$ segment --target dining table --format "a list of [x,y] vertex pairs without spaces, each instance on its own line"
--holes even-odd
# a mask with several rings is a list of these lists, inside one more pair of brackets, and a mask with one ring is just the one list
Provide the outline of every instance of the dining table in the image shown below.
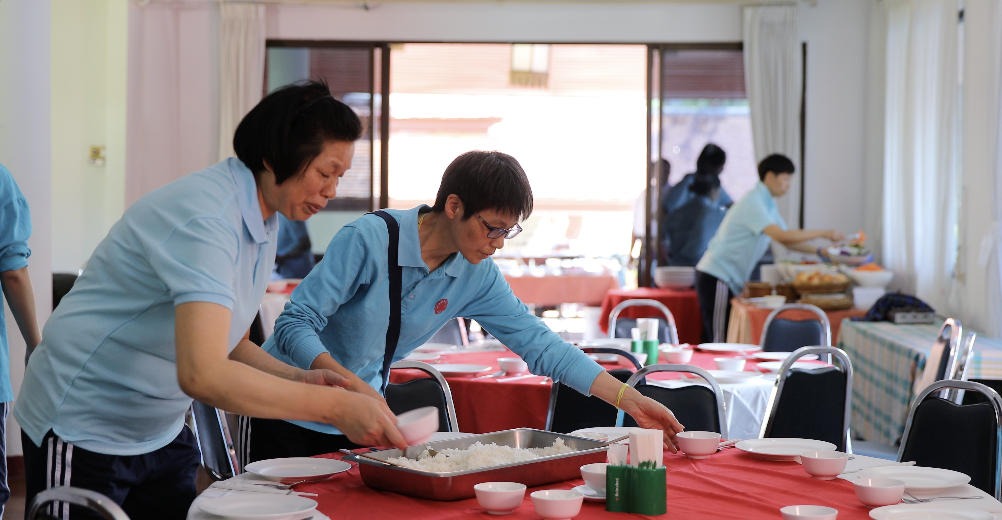
[[[672,314],[676,324],[680,343],[697,344],[701,341],[702,323],[696,292],[693,288],[679,290],[664,288],[643,287],[631,290],[621,289],[613,289],[606,292],[601,304],[601,311],[599,317],[599,327],[602,332],[608,334],[608,321],[611,312],[616,306],[624,301],[638,299],[649,299],[658,301],[667,307]],[[624,309],[620,315],[621,318],[639,318],[660,317],[661,313],[656,308],[647,306],[635,306]]]
[[[682,454],[665,453],[663,457],[667,484],[666,492],[667,514],[658,516],[607,512],[603,501],[585,501],[575,518],[582,520],[625,518],[671,518],[675,520],[767,520],[780,519],[780,508],[793,505],[818,505],[837,509],[839,520],[869,520],[871,509],[857,499],[851,480],[857,478],[856,472],[873,467],[898,465],[892,461],[859,456],[847,463],[846,472],[834,480],[813,479],[798,462],[762,460],[738,449],[724,449],[701,460],[691,459]],[[432,501],[368,487],[363,481],[357,465],[352,463],[350,468],[322,481],[295,485],[292,492],[307,495],[317,503],[316,513],[308,512],[313,520],[333,520],[365,518],[375,520],[398,520],[402,518],[420,520],[494,518],[473,498],[450,501]],[[211,520],[217,518],[201,510],[200,505],[215,498],[230,495],[255,495],[258,500],[276,497],[277,492],[227,489],[260,477],[243,474],[229,480],[215,483],[200,495],[189,509],[188,520]],[[996,519],[1002,518],[1002,504],[968,484],[951,489],[950,495],[981,496],[979,500],[950,501],[947,507],[977,509],[994,513]],[[584,483],[581,478],[527,488],[520,505],[505,518],[535,520],[542,518],[533,509],[530,493],[543,489],[571,489]],[[341,460],[342,454],[336,453],[318,457]],[[916,510],[927,509],[930,505],[907,506]],[[289,520],[303,520],[290,515]]]
[[[853,366],[853,386],[851,427],[856,438],[884,444],[896,444],[902,436],[909,407],[915,395],[915,382],[921,375],[929,354],[942,326],[942,320],[932,324],[898,324],[887,322],[852,321],[847,319],[842,321],[838,347],[849,355]],[[1002,380],[1002,340],[978,334],[973,349],[973,361],[968,376],[969,380]]]
[[[731,313],[729,317],[726,340],[730,343],[743,343],[760,344],[765,322],[774,309],[762,307],[743,298],[736,297],[731,299]],[[832,344],[837,344],[842,319],[860,317],[868,313],[867,309],[850,308],[837,310],[824,310],[831,328]],[[792,309],[783,313],[782,318],[797,321],[816,319],[816,315],[808,311]]]

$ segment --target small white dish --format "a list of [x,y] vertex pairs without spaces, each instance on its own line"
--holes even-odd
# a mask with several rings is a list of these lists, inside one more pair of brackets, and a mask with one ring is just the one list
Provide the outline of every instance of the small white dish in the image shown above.
[[286,519],[292,515],[303,514],[315,509],[317,505],[315,501],[301,496],[291,495],[240,493],[217,497],[204,497],[197,501],[199,509],[208,513],[232,520],[255,520]]
[[273,481],[278,481],[285,484],[306,481],[310,482],[324,480],[334,475],[351,469],[351,464],[339,460],[309,457],[291,457],[287,458],[281,458],[260,460],[246,465],[245,472]]
[[714,362],[718,370],[725,371],[742,371],[747,361],[743,358],[719,357],[714,359]]
[[595,354],[588,354],[588,357],[599,363],[615,363],[620,359],[620,355],[614,354],[597,353]]
[[588,487],[598,493],[602,494],[603,498],[606,491],[606,475],[607,463],[594,463],[581,466],[580,469],[582,477]]
[[915,466],[889,465],[864,469],[858,472],[858,478],[889,478],[904,481],[907,491],[928,492],[940,491],[966,484],[970,481],[970,477],[962,473],[950,470],[935,468]]
[[437,407],[429,406],[408,411],[397,416],[397,428],[404,438],[408,445],[412,446],[428,442],[431,437],[439,428],[439,411]]
[[604,502],[606,499],[606,495],[604,492],[600,493],[596,491],[586,484],[573,487],[572,490],[581,493],[584,497],[584,501],[600,502]]
[[459,376],[472,375],[491,370],[490,366],[470,364],[439,364],[434,367],[442,374],[446,376]]
[[860,502],[869,507],[879,507],[900,504],[905,488],[904,482],[896,479],[882,478],[857,478],[853,483],[855,493]]
[[833,480],[839,475],[844,472],[848,458],[846,453],[830,450],[813,450],[801,453],[800,458],[804,470],[814,478],[822,480]]
[[781,508],[780,510],[783,520],[834,520],[837,518],[838,510],[829,507],[812,505],[795,505]]
[[496,515],[510,514],[523,503],[526,488],[524,484],[513,482],[485,482],[474,485],[474,490],[479,504],[486,509],[488,513]]
[[697,345],[697,348],[703,351],[710,352],[730,352],[745,353],[761,351],[761,346],[749,344],[729,343],[705,343]]
[[504,371],[506,375],[516,375],[528,372],[528,367],[526,362],[520,358],[516,357],[503,357],[498,359],[500,369]]
[[873,509],[868,516],[874,520],[994,520],[994,515],[989,512],[973,509],[954,509],[944,505],[925,504],[920,506],[912,505],[891,505]]
[[438,353],[434,353],[416,352],[416,351],[407,355],[404,359],[412,361],[418,361],[428,363],[439,360],[441,357]]
[[837,450],[836,445],[828,442],[809,439],[787,438],[763,438],[761,439],[749,439],[738,442],[735,446],[738,450],[743,451],[763,460],[782,461],[799,461],[800,454],[807,451]]
[[582,505],[584,495],[574,490],[541,490],[530,493],[530,497],[537,514],[547,520],[568,520],[578,515]]
[[684,431],[676,435],[680,450],[688,457],[692,459],[705,459],[717,451],[721,436],[720,433],[703,431]]
[[689,349],[673,348],[662,348],[661,351],[667,363],[680,364],[685,364],[690,362],[693,356],[693,350]]

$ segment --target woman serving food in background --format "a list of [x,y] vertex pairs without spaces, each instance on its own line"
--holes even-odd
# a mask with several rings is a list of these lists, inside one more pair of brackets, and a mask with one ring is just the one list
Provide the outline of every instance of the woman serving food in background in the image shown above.
[[[489,256],[522,230],[518,223],[532,212],[532,192],[523,169],[513,157],[499,152],[471,151],[459,156],[446,169],[433,207],[422,205],[406,211],[384,210],[382,215],[367,214],[341,229],[328,246],[324,258],[295,290],[263,348],[282,360],[302,368],[329,369],[351,380],[349,389],[381,400],[391,362],[407,356],[455,316],[474,319],[524,359],[533,374],[550,376],[584,394],[595,395],[632,415],[641,427],[663,429],[666,444],[675,452],[675,434],[684,429],[668,409],[620,382],[574,346],[564,341],[531,313],[514,294]],[[336,428],[321,423],[250,419],[250,460],[326,453],[353,446]],[[391,311],[399,303],[398,339],[388,338],[387,331],[394,326]],[[394,262],[400,266],[400,292],[390,288]],[[387,254],[393,236],[400,237],[397,257]]]

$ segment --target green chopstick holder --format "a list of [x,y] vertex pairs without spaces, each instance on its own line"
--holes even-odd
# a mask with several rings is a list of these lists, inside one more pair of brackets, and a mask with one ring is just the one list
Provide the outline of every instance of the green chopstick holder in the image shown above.
[[611,465],[606,467],[606,510],[612,512],[630,512],[629,508],[630,500],[631,466],[615,466]]
[[631,468],[629,490],[629,512],[646,515],[661,515],[667,513],[666,500],[666,471],[664,467],[648,469]]
[[656,338],[652,340],[643,340],[643,347],[644,351],[647,355],[647,358],[644,364],[646,366],[657,364],[659,356],[659,342]]

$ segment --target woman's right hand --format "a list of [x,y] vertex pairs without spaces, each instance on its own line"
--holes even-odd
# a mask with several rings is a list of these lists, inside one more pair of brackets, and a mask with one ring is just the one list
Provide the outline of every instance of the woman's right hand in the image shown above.
[[384,401],[375,399],[359,392],[352,392],[338,389],[336,394],[339,401],[334,412],[334,416],[330,422],[344,434],[354,443],[367,446],[393,446],[402,450],[406,450],[407,444],[402,435],[396,427],[396,416],[390,412]]

